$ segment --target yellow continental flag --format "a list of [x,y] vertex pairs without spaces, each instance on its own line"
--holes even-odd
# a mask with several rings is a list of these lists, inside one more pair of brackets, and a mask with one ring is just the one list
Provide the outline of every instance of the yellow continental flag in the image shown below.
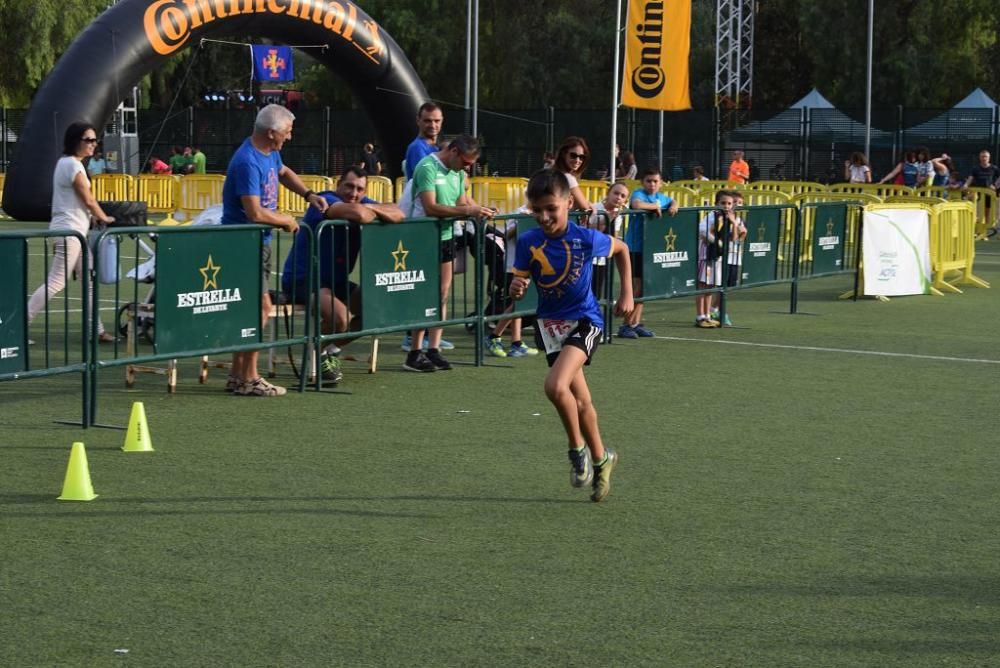
[[629,0],[624,69],[622,80],[622,104],[631,107],[671,111],[690,109],[688,58],[690,49],[691,0]]

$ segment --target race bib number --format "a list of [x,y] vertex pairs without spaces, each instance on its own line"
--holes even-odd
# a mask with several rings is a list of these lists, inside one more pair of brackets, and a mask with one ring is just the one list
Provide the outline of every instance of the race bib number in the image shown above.
[[574,320],[543,319],[539,321],[541,336],[545,349],[546,354],[558,353],[562,348],[565,341],[572,331],[577,327],[578,321]]

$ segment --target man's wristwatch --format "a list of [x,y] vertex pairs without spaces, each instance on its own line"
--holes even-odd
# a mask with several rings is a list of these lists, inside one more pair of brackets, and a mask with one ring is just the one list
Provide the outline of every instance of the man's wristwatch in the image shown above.
[[308,190],[303,194],[303,198],[307,200],[313,195],[316,193],[312,190]]

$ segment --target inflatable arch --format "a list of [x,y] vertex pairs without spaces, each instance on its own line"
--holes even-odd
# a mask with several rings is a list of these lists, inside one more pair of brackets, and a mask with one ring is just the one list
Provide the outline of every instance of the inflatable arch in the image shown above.
[[126,91],[175,52],[197,44],[200,38],[228,34],[253,34],[288,43],[327,44],[328,48],[314,56],[343,79],[371,118],[391,171],[399,165],[416,130],[414,120],[418,106],[428,99],[422,83],[398,45],[369,16],[349,0],[122,0],[99,16],[72,44],[37,92],[20,135],[19,146],[6,177],[3,195],[4,212],[20,220],[49,220],[51,202],[51,174],[61,152],[64,127],[76,120],[86,120],[99,128],[112,114]]

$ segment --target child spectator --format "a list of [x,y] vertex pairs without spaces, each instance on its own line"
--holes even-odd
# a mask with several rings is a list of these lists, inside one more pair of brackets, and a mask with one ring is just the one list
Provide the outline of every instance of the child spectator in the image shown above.
[[589,365],[604,325],[599,306],[590,289],[592,258],[597,256],[614,257],[622,281],[616,311],[626,317],[634,306],[630,282],[629,249],[623,243],[597,231],[579,227],[568,220],[571,201],[569,182],[560,171],[547,170],[536,173],[529,182],[526,193],[531,210],[540,226],[520,235],[517,244],[511,295],[521,300],[533,279],[538,295],[536,340],[545,353],[550,368],[544,383],[545,394],[560,415],[568,440],[572,487],[592,486],[591,501],[601,502],[609,495],[611,474],[619,459],[617,453],[604,446],[598,427],[597,416],[583,371],[584,366]]
[[[722,279],[723,284],[727,287],[734,287],[739,284],[742,264],[742,258],[743,242],[747,235],[747,230],[743,216],[736,213],[736,223],[732,226],[725,269]],[[719,302],[721,295],[717,292],[714,296],[714,306],[710,314],[710,319],[719,322],[726,327],[732,327],[733,325],[728,309],[724,317],[720,319]],[[734,200],[734,210],[744,207],[744,199],[742,193],[735,191],[728,191]]]
[[[497,321],[492,334],[487,334],[484,344],[487,354],[500,358],[509,357],[514,358],[538,355],[538,350],[524,343],[522,337],[522,318],[516,318]],[[484,243],[490,245],[488,252],[492,253],[492,260],[505,268],[505,282],[502,292],[509,296],[513,278],[514,252],[507,252],[508,247],[517,239],[517,220],[507,220],[489,224],[486,228]],[[502,336],[509,324],[511,328],[511,345],[508,350],[503,347]],[[508,298],[504,313],[512,312],[515,304]],[[521,207],[516,213],[531,213],[527,207]]]
[[[609,188],[605,197],[602,201],[594,205],[594,210],[591,215],[588,227],[598,230],[618,239],[622,237],[622,225],[624,218],[620,213],[628,201],[630,192],[624,183],[615,183]],[[606,278],[606,258],[596,257],[594,261],[592,290],[599,301],[602,296]]]
[[[737,220],[734,212],[735,200],[731,191],[719,190],[715,196],[716,210],[705,215],[699,224],[698,271],[698,289],[703,290],[717,287],[720,283],[722,268],[722,256],[723,236],[727,222],[736,230]],[[695,296],[696,310],[696,318],[695,325],[700,328],[716,328],[720,326],[719,321],[711,318],[712,293],[705,293]]]
[[849,160],[844,162],[844,177],[847,182],[852,183],[872,183],[871,170],[864,154],[860,152],[853,152]]
[[[631,253],[631,266],[633,278],[633,293],[637,298],[642,296],[642,261],[644,222],[645,215],[652,215],[658,218],[665,212],[672,216],[676,214],[678,207],[677,202],[659,191],[662,181],[660,170],[654,166],[644,170],[641,189],[635,191],[630,198],[630,208],[650,212],[647,214],[630,216],[626,234],[626,243]],[[626,318],[618,330],[617,337],[625,338],[653,337],[655,333],[645,328],[641,322],[643,306],[640,302]]]

